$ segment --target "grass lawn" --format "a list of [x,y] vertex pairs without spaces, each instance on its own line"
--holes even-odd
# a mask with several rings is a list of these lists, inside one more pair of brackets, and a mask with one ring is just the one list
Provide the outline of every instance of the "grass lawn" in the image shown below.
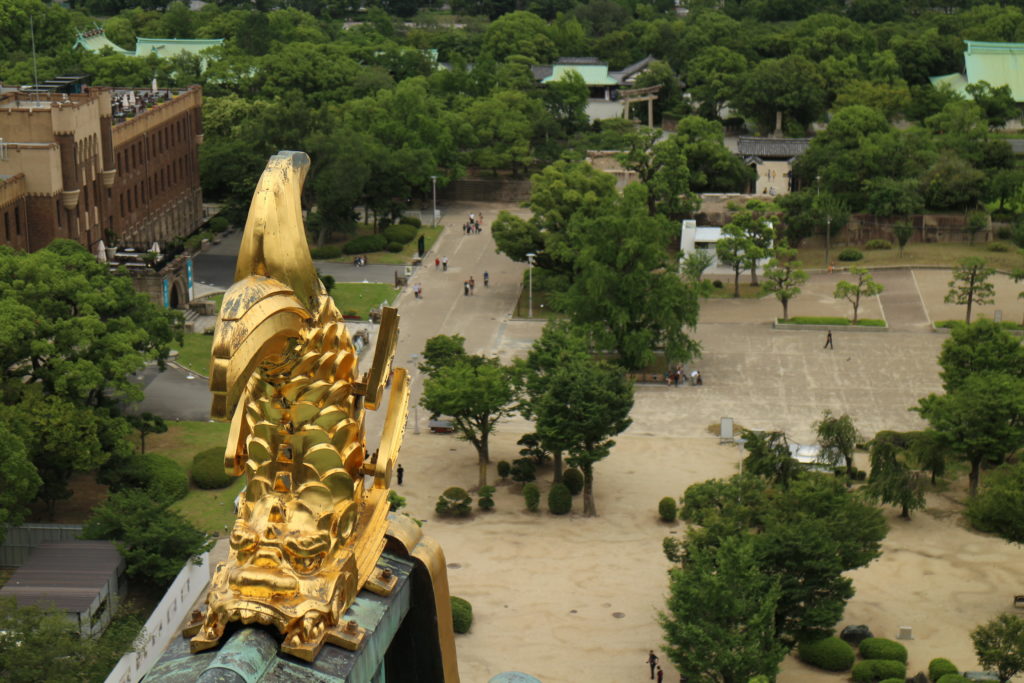
[[[958,320],[946,320],[934,322],[934,326],[938,328],[944,328],[955,329],[964,327],[966,324],[964,320]],[[1017,331],[1024,330],[1024,325],[1011,321],[1003,321],[998,324],[1003,328],[1012,331]]]
[[190,333],[184,333],[183,344],[175,346],[178,350],[177,362],[192,371],[207,377],[209,372],[213,335]]
[[338,308],[343,314],[353,313],[362,319],[367,319],[371,309],[383,304],[388,304],[393,301],[398,292],[392,285],[384,283],[336,283],[331,293]]
[[852,323],[848,318],[842,317],[823,317],[795,316],[788,319],[777,319],[778,324],[828,325],[826,326],[849,326],[853,325],[871,327],[885,327],[885,321],[878,319],[859,319],[856,323]]
[[[532,317],[539,319],[564,318],[564,314],[553,311],[548,307],[548,293],[534,288],[532,298]],[[514,317],[519,318],[529,318],[530,310],[529,291],[527,287],[523,287],[514,310]]]
[[[197,453],[212,448],[223,448],[226,444],[230,425],[225,422],[173,422],[168,424],[168,433],[149,435],[147,439],[147,450],[168,457],[180,465],[186,473],[190,473],[193,458]],[[204,490],[191,486],[186,497],[170,506],[203,530],[224,535],[226,526],[228,530],[234,519],[233,500],[244,485],[244,477],[240,477],[227,488],[216,490]]]
[[[911,266],[924,265],[953,266],[958,260],[970,256],[983,258],[989,266],[1006,271],[1024,267],[1024,258],[1016,247],[1008,243],[1009,252],[995,252],[988,249],[991,244],[978,243],[973,246],[963,243],[911,243],[906,246],[902,258],[897,248],[886,250],[866,250],[861,247],[855,247],[864,254],[863,260],[852,262],[842,262],[837,259],[838,255],[846,245],[833,245],[830,256],[837,268],[887,266]],[[805,268],[823,268],[825,262],[823,245],[800,248],[797,255]]]

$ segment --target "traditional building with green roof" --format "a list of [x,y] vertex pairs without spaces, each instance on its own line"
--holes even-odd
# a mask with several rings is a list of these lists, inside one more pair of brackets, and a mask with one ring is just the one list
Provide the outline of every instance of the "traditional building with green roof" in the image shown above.
[[993,87],[1009,86],[1014,100],[1019,103],[1024,102],[1024,43],[984,42],[967,40],[964,55],[965,68],[963,72],[931,77],[930,82],[937,88],[944,84],[952,90],[966,97],[971,97],[966,91],[966,86],[984,81]]
[[146,57],[152,54],[162,58],[169,58],[184,53],[190,53],[199,56],[206,49],[222,45],[225,39],[181,39],[137,38],[134,52],[127,50],[113,43],[105,35],[105,30],[98,26],[92,29],[79,33],[74,47],[79,47],[93,53],[99,53],[108,48],[118,54],[137,57]]

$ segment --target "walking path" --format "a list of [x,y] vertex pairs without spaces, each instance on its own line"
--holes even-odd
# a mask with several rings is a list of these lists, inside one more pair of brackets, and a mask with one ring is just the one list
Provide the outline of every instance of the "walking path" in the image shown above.
[[888,326],[894,331],[911,331],[916,332],[931,331],[931,322],[924,307],[913,271],[908,269],[882,270],[874,271],[873,276],[876,282],[886,287],[880,295],[880,300]]

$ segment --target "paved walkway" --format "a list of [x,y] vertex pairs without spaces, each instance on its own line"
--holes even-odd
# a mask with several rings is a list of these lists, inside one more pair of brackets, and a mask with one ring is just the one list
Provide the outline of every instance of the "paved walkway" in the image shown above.
[[913,271],[908,269],[880,270],[873,272],[874,280],[886,288],[879,296],[886,320],[892,331],[931,332],[931,322],[924,307]]

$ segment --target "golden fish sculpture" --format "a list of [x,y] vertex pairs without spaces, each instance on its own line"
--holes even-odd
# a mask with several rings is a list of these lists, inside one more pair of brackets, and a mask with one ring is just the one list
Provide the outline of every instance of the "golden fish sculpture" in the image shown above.
[[385,595],[394,587],[394,576],[375,569],[385,542],[390,480],[404,432],[409,390],[405,369],[395,369],[383,433],[375,457],[367,457],[364,429],[364,409],[377,409],[390,371],[398,332],[396,309],[385,307],[370,371],[359,376],[356,352],[338,309],[320,282],[309,253],[301,214],[300,191],[310,160],[303,152],[283,152],[271,157],[254,194],[238,258],[234,284],[225,294],[214,334],[210,380],[213,418],[232,420],[224,461],[227,472],[246,476],[246,485],[231,534],[229,559],[214,570],[205,608],[186,631],[193,653],[217,646],[230,622],[270,624],[283,634],[282,651],[312,662],[326,641],[354,650],[359,647],[364,631],[354,622],[344,622],[342,617],[363,587]]

